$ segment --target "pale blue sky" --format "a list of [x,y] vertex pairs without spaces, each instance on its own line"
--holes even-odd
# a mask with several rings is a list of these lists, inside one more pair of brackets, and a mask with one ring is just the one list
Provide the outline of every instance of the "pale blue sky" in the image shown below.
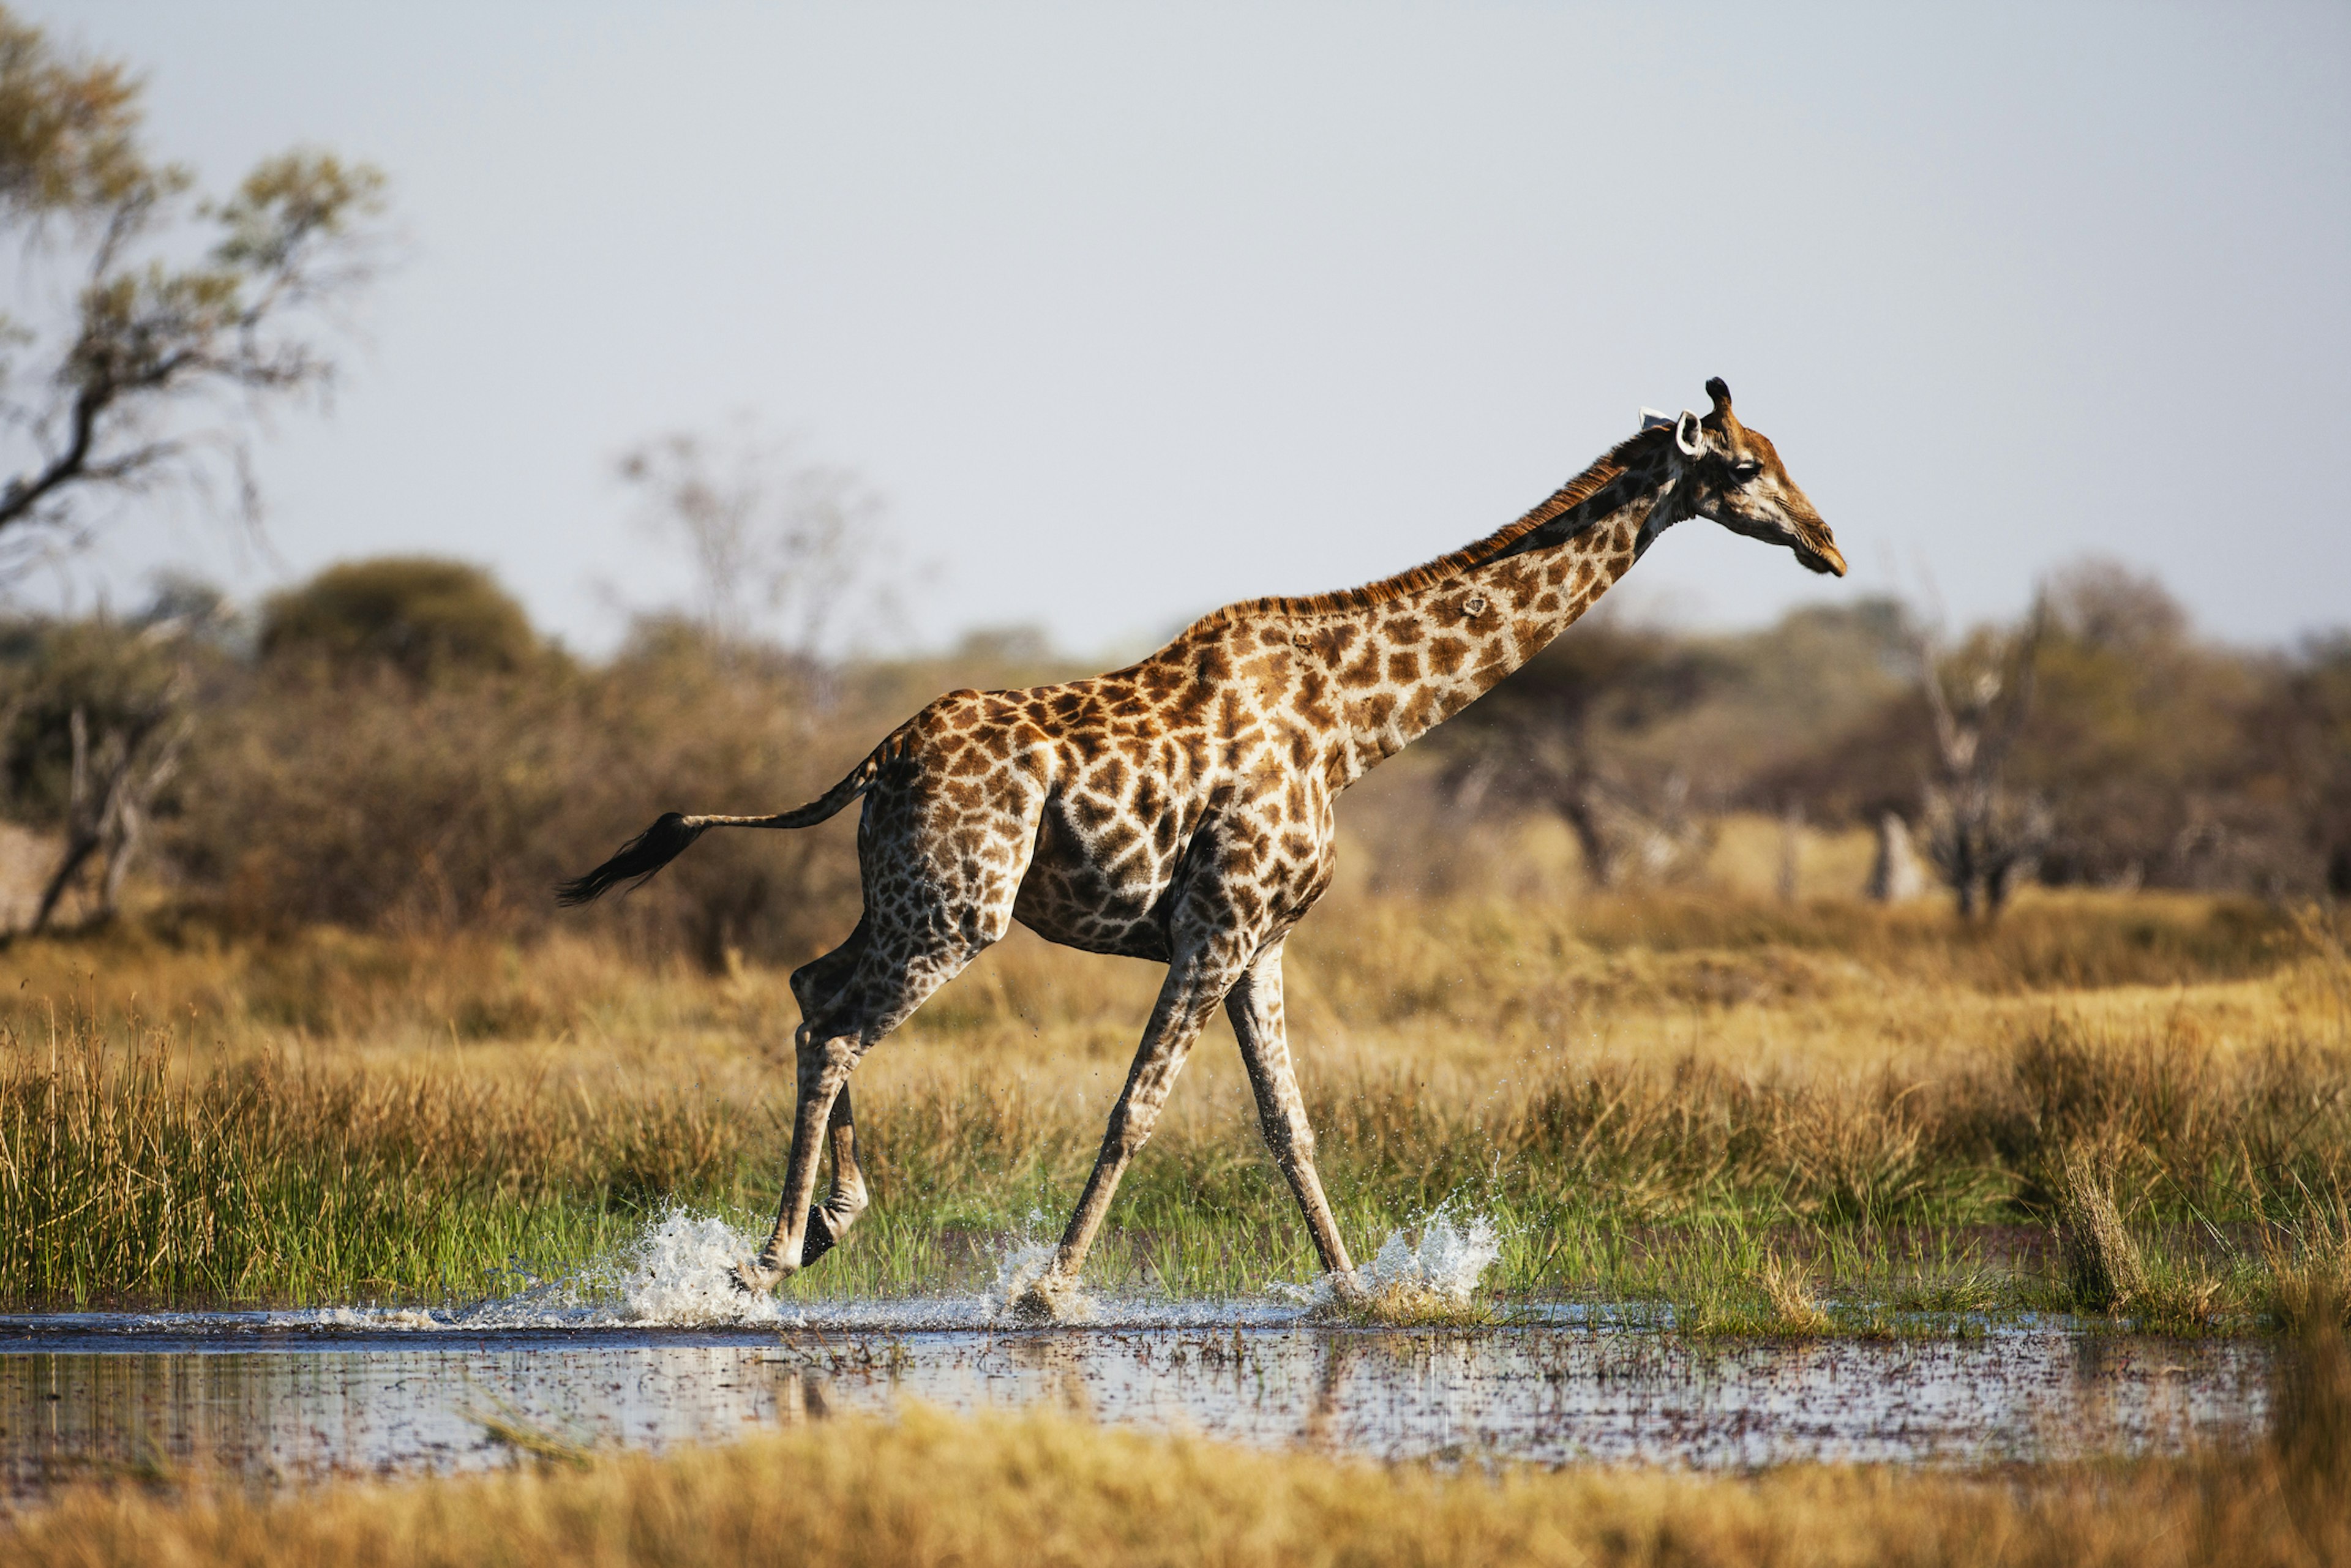
[[1107,5],[359,5],[81,0],[20,9],[148,72],[155,141],[219,185],[287,143],[327,144],[388,170],[409,259],[380,291],[331,418],[287,417],[261,454],[279,566],[250,561],[191,518],[128,528],[104,557],[122,596],[157,561],[189,561],[250,591],[343,555],[429,549],[486,561],[577,646],[610,646],[628,602],[675,595],[684,578],[631,528],[611,463],[634,437],[753,409],[885,493],[908,559],[936,567],[912,600],[914,634],[935,644],[967,624],[1036,621],[1078,649],[1137,639],[1229,598],[1344,586],[1420,560],[1508,520],[1633,427],[1637,405],[1696,406],[1718,372],[1823,509],[1856,569],[1844,586],[1702,524],[1676,530],[1630,580],[1651,610],[1705,624],[1750,624],[1797,602],[1931,581],[1958,618],[2013,612],[2040,572],[2092,550],[2158,574],[2213,632],[2261,643],[2351,618],[2351,549],[2335,397],[2351,364],[2351,8],[2334,5],[1980,6]]

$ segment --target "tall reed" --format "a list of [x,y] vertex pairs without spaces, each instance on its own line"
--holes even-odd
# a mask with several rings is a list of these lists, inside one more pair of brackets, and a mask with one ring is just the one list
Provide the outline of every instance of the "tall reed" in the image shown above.
[[[1479,1102],[1446,1098],[1395,1070],[1320,1078],[1311,1094],[1327,1184],[1358,1249],[1450,1201],[1482,1208],[1504,1228],[1503,1289],[1676,1297],[1719,1287],[1757,1297],[1766,1256],[1816,1274],[1829,1290],[1984,1305],[1984,1281],[2002,1269],[2030,1296],[2033,1256],[1991,1257],[1969,1239],[1980,1228],[2064,1218],[2067,1151],[2098,1148],[2103,1258],[2158,1246],[2158,1225],[2221,1251],[2148,1272],[2193,1295],[2199,1270],[2224,1270],[2241,1312],[2266,1288],[2261,1251],[2296,1225],[2293,1268],[2319,1268],[2340,1253],[2338,1217],[2306,1196],[2351,1188],[2351,1123],[2340,1052],[2296,1045],[2181,1068],[2163,1042],[2031,1030],[1949,1078],[1778,1081],[1696,1059],[1654,1067],[1598,1057],[1559,1059]],[[591,1084],[577,1078],[479,1073],[434,1053],[332,1064],[275,1052],[183,1069],[166,1033],[78,1018],[34,1037],[0,1030],[0,1291],[9,1301],[453,1300],[580,1262],[674,1201],[764,1218],[789,1137],[781,1090],[748,1097],[689,1083]],[[1007,1234],[1059,1222],[1100,1137],[1100,1105],[1032,1075],[950,1063],[860,1099],[860,1146],[876,1203],[855,1239],[795,1289],[819,1293],[947,1288],[970,1280]],[[1187,1292],[1249,1291],[1311,1272],[1314,1260],[1248,1113],[1174,1118],[1131,1173],[1095,1271],[1101,1282],[1156,1284]],[[2132,1280],[2115,1274],[2111,1290],[2052,1287],[2060,1301],[2126,1305]]]
[[[266,1061],[222,1067],[195,1081],[176,1074],[168,1036],[142,1030],[110,1041],[97,1027],[76,1021],[37,1041],[0,1032],[0,1292],[16,1301],[318,1300],[472,1293],[489,1286],[516,1257],[582,1255],[622,1234],[621,1221],[569,1185],[584,1170],[596,1170],[605,1189],[629,1174],[630,1139],[608,1137],[590,1157],[591,1134],[497,1088],[426,1075],[331,1076]],[[681,1145],[656,1104],[626,1120],[664,1184],[680,1165]]]

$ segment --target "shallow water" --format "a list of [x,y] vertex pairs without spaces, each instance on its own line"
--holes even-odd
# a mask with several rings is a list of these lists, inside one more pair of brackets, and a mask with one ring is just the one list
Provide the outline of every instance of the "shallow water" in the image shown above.
[[[1328,1283],[1225,1301],[1085,1295],[1075,1304],[1083,1324],[1034,1329],[1005,1309],[1050,1254],[1045,1244],[1008,1239],[993,1283],[972,1295],[907,1300],[782,1301],[733,1291],[725,1271],[753,1242],[721,1221],[676,1211],[598,1265],[455,1312],[343,1307],[294,1312],[0,1315],[0,1486],[18,1498],[92,1471],[200,1467],[261,1482],[480,1468],[516,1460],[497,1427],[584,1448],[714,1441],[841,1412],[886,1413],[907,1397],[965,1412],[1052,1404],[1109,1423],[1385,1458],[1625,1460],[1730,1469],[1806,1459],[1970,1463],[2156,1451],[2250,1437],[2264,1424],[2273,1351],[2262,1343],[2129,1340],[2058,1321],[1987,1326],[1965,1338],[1802,1343],[1695,1340],[1672,1332],[1669,1312],[1573,1306],[1520,1307],[1507,1325],[1466,1332],[1350,1330],[1315,1321]],[[1412,1302],[1466,1302],[1496,1253],[1491,1226],[1435,1215],[1415,1238],[1391,1236],[1355,1282]]]
[[204,1465],[261,1480],[477,1468],[513,1461],[486,1424],[503,1421],[578,1446],[653,1447],[726,1438],[841,1411],[883,1413],[905,1397],[964,1411],[1047,1404],[1120,1425],[1383,1458],[1641,1460],[1712,1469],[1810,1459],[1968,1463],[2150,1451],[2252,1436],[2264,1420],[2271,1351],[2262,1343],[2131,1340],[2048,1322],[1937,1341],[1707,1343],[1599,1312],[1470,1333],[1338,1329],[1197,1303],[1129,1303],[1088,1328],[915,1327],[848,1326],[507,1328],[392,1325],[353,1312],[0,1318],[0,1475],[19,1497],[91,1468]]

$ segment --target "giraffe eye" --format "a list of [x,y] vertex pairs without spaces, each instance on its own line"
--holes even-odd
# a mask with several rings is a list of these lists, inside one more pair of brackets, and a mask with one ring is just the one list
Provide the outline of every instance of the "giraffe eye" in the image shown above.
[[1760,462],[1750,459],[1739,462],[1732,468],[1733,476],[1738,483],[1744,484],[1753,480],[1761,471],[1761,465]]

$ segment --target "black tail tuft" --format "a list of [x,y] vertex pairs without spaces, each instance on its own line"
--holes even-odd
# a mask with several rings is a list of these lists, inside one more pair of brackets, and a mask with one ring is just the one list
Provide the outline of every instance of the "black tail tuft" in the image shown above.
[[690,825],[679,812],[664,813],[642,834],[624,844],[611,858],[582,876],[559,884],[556,890],[559,904],[574,907],[590,902],[623,882],[641,883],[647,880],[692,844],[705,830],[704,825]]

